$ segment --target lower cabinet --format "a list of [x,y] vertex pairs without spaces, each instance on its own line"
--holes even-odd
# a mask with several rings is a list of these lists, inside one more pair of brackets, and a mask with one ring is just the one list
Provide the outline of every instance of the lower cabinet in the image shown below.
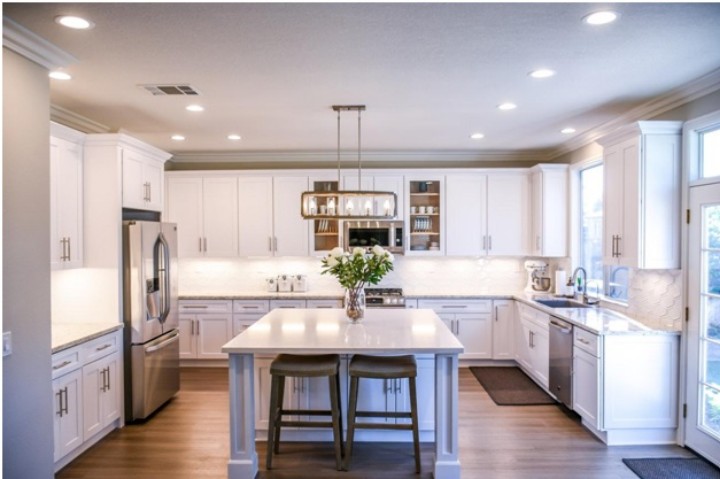
[[596,355],[592,354],[578,345],[578,330],[575,329],[573,360],[573,380],[572,384],[573,392],[573,410],[581,416],[586,424],[594,428],[598,428],[599,424],[599,404],[600,378],[600,358]]
[[54,459],[56,472],[113,429],[120,426],[123,394],[123,383],[121,351],[122,339],[121,331],[104,335],[68,349],[52,354],[52,375],[54,426]]
[[180,359],[226,359],[227,355],[221,352],[222,346],[232,338],[233,332],[233,301],[208,301],[184,300],[179,302]]
[[517,303],[518,315],[516,334],[516,344],[515,357],[520,366],[542,386],[547,389],[549,381],[549,315],[541,311],[522,303]]
[[448,327],[458,338],[464,347],[464,353],[459,355],[459,359],[492,359],[493,334],[492,300],[427,300],[419,299],[418,308],[433,309]]
[[514,300],[493,300],[493,313],[492,336],[493,340],[492,349],[492,359],[497,360],[510,360],[514,359],[515,349],[515,304]]

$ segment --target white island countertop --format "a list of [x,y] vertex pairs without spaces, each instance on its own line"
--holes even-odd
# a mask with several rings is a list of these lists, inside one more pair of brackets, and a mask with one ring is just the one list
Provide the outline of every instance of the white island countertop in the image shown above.
[[342,354],[364,353],[385,354],[457,354],[463,352],[463,346],[433,311],[412,309],[367,309],[364,318],[358,323],[351,323],[345,315],[344,309],[275,309],[225,345],[221,351],[228,353],[274,353],[317,354],[325,351]]

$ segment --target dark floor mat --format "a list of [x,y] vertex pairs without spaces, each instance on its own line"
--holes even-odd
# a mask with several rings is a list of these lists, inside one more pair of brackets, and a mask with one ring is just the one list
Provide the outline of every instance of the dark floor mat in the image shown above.
[[636,459],[622,459],[623,463],[642,479],[720,479],[720,469],[700,458],[638,458]]
[[517,367],[470,367],[470,370],[497,405],[543,405],[556,404],[556,401],[538,386]]

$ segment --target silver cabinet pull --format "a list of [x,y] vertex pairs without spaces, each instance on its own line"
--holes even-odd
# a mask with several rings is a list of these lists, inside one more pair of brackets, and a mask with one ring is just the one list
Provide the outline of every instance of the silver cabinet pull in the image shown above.
[[149,182],[147,183],[148,187],[148,202],[152,202],[152,184]]
[[62,390],[59,390],[55,395],[57,396],[58,400],[58,410],[56,411],[56,415],[60,416],[58,417],[63,417],[62,395]]
[[206,305],[184,305],[183,304],[182,309],[206,309],[209,307]]
[[461,324],[460,320],[456,320],[456,324],[457,334],[458,336],[460,333],[460,324]]
[[105,345],[96,348],[96,352],[104,350],[112,346],[112,344],[110,343],[106,344],[103,344]]
[[259,309],[259,306],[253,305],[242,305],[244,306],[240,306],[244,309]]
[[[68,389],[66,385],[61,391],[62,395],[61,396],[61,413],[68,414],[69,413],[68,404]],[[64,407],[63,404],[62,397],[64,396],[65,400],[64,401]],[[62,418],[62,414],[61,415]]]
[[273,251],[276,252],[277,252],[278,248],[278,244],[277,237],[273,237]]
[[204,252],[207,252],[207,239],[205,236],[203,239],[203,246]]
[[394,382],[395,384],[394,391],[396,394],[400,394],[402,392],[401,387],[402,384],[400,379],[395,379]]
[[463,309],[468,307],[469,306],[464,304],[462,305],[449,305],[445,304],[447,305],[441,305],[441,308],[446,309]]
[[200,252],[204,251],[202,249],[203,244],[202,243],[202,237],[199,237],[199,252]]
[[494,307],[495,311],[495,320],[497,323],[498,319],[498,307],[497,305]]
[[492,236],[490,235],[488,235],[488,250],[492,250]]
[[68,360],[66,360],[59,364],[53,366],[53,370],[57,370],[62,368],[72,363],[72,361]]
[[541,249],[540,245],[540,241],[541,239],[539,235],[536,235],[536,250],[540,250]]
[[271,236],[268,236],[268,251],[272,252],[273,251],[273,247],[272,238]]
[[621,235],[617,235],[617,241],[616,239],[617,249],[617,257],[621,257],[622,255],[622,253],[620,249]]
[[589,345],[590,343],[589,341],[584,339],[585,338],[578,338],[578,341],[584,344]]
[[485,235],[483,235],[483,243],[482,250],[486,250],[487,248],[487,236]]
[[67,261],[71,261],[71,239],[69,236],[67,239]]
[[529,344],[530,348],[534,348],[534,333],[533,331],[529,331]]

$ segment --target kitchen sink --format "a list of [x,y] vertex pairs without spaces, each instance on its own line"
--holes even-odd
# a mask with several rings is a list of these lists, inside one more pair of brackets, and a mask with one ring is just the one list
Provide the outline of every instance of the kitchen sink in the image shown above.
[[540,304],[553,308],[590,308],[591,306],[585,304],[578,301],[571,300],[567,299],[535,299],[534,301]]

